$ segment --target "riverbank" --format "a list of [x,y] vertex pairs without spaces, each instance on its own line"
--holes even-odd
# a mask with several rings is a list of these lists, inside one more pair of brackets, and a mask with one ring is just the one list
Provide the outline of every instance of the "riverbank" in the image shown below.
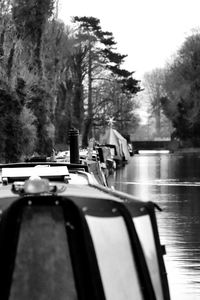
[[179,154],[179,153],[181,154],[185,154],[192,153],[190,154],[195,153],[199,153],[200,155],[200,148],[188,147],[190,148],[179,148],[174,151],[174,153]]

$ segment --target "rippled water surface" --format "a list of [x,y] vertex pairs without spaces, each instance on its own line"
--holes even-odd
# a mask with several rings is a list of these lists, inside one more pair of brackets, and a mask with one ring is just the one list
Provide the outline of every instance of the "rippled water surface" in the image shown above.
[[166,247],[167,254],[164,258],[168,275],[170,289],[171,299],[192,300],[200,300],[200,154],[193,155],[155,154],[151,155],[145,154],[133,156],[128,164],[123,168],[119,170],[110,178],[109,183],[115,186],[115,188],[133,195],[144,200],[150,200],[155,202],[160,206],[163,211],[157,213],[157,217],[161,241]]

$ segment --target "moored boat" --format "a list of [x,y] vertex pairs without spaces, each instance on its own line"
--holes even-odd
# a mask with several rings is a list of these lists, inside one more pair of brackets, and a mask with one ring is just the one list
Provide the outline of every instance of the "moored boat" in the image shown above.
[[129,161],[130,157],[130,152],[129,152],[127,140],[115,129],[112,128],[112,126],[109,126],[106,130],[105,134],[100,138],[100,145],[105,147],[109,147],[111,150],[111,158],[116,162],[116,166],[119,167],[123,166],[123,165]]

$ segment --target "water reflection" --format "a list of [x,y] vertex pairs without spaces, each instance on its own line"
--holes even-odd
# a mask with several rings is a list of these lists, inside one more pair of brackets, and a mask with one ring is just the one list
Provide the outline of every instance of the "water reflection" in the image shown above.
[[166,267],[168,274],[171,296],[172,300],[179,298],[185,300],[200,299],[200,201],[199,197],[200,193],[200,157],[197,155],[188,155],[180,156],[168,154],[161,155],[136,155],[131,159],[130,163],[120,170],[115,173],[110,179],[110,183],[120,190],[131,194],[144,200],[150,200],[156,202],[164,211],[157,213],[159,229],[162,243],[166,245],[167,254],[165,257]]

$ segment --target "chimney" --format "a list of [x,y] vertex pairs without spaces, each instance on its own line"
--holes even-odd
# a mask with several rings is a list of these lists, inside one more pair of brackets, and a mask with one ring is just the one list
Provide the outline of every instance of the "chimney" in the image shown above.
[[74,128],[69,130],[69,134],[70,150],[70,163],[78,163],[78,164],[80,163],[79,156],[79,131],[76,129]]

